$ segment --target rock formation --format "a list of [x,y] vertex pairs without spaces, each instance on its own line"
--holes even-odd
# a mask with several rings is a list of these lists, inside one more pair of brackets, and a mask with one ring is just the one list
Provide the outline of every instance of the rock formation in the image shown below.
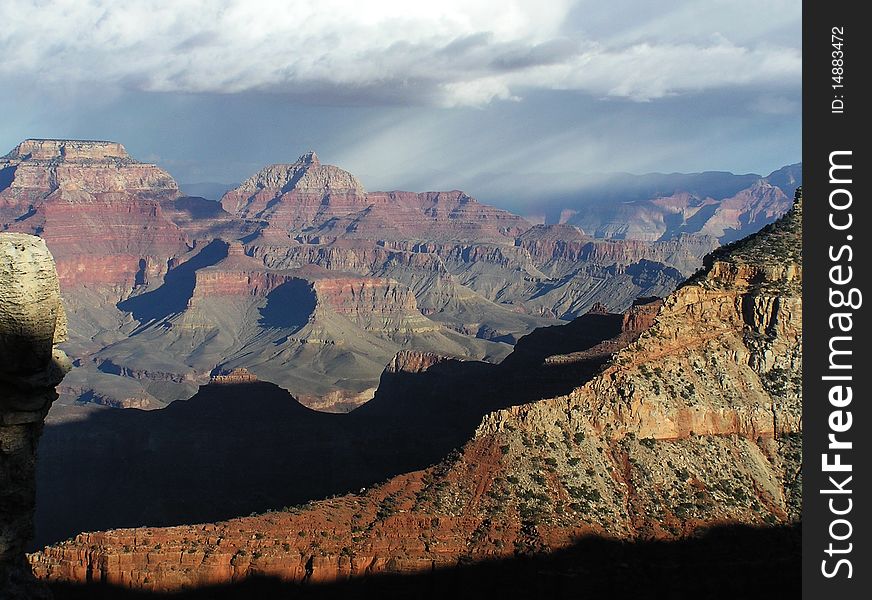
[[[115,407],[157,408],[192,395],[214,369],[244,367],[285,387],[309,405],[334,410],[356,406],[370,398],[385,363],[401,348],[498,361],[518,339],[537,328],[584,315],[596,301],[623,312],[637,296],[665,296],[699,267],[727,228],[749,229],[770,220],[782,204],[777,188],[763,180],[749,193],[729,191],[730,202],[681,191],[655,201],[661,241],[597,239],[570,224],[534,227],[522,217],[479,202],[463,191],[367,192],[355,176],[308,153],[292,163],[269,165],[223,196],[221,203],[183,196],[168,172],[132,158],[120,143],[99,141],[25,140],[0,160],[0,229],[41,235],[53,253],[70,317],[68,352],[79,360],[61,391],[65,406],[81,401]],[[630,215],[634,227],[647,227],[647,209]],[[316,299],[317,319],[300,329],[311,313],[302,313]],[[786,184],[796,176],[789,168],[772,180]]]
[[360,182],[351,174],[335,166],[322,164],[315,153],[309,152],[290,164],[276,164],[265,168],[223,196],[221,203],[225,210],[242,218],[269,223],[261,234],[268,239],[288,239],[288,234],[304,234],[303,239],[320,243],[335,238],[377,240],[439,240],[446,239],[472,241],[480,243],[497,239],[509,240],[529,228],[530,224],[512,213],[478,203],[461,191],[417,193],[407,192],[367,193]]
[[[743,237],[774,221],[790,208],[793,191],[801,181],[801,165],[792,165],[774,172],[767,177],[753,179],[742,186],[732,185],[720,190],[715,185],[707,194],[701,182],[696,182],[689,189],[669,180],[669,176],[663,176],[655,194],[632,201],[589,203],[582,205],[568,218],[568,223],[579,226],[595,237],[652,241],[673,239],[682,234],[690,234],[714,237],[724,244]],[[698,174],[698,179],[707,174]]]
[[632,265],[642,260],[654,261],[677,268],[683,275],[690,275],[700,267],[702,257],[719,246],[715,237],[683,235],[671,240],[662,241],[620,240],[605,240],[586,235],[579,228],[568,225],[537,225],[518,237],[517,245],[527,250],[537,266],[546,273],[552,270],[559,270],[567,262],[591,262],[607,267],[615,264]]
[[227,384],[229,385],[243,383],[251,383],[257,381],[257,377],[245,368],[237,368],[224,373],[213,374],[210,380],[210,383],[221,384]]
[[24,141],[0,160],[0,222],[5,230],[35,234],[45,239],[56,260],[63,289],[83,284],[99,284],[127,289],[150,278],[159,278],[165,272],[167,259],[187,250],[185,235],[179,227],[164,215],[164,204],[180,196],[177,185],[170,175],[154,165],[138,162],[131,158],[121,144],[101,141],[55,140],[32,140]]
[[70,368],[66,355],[55,347],[66,337],[66,321],[53,259],[42,239],[30,235],[0,233],[0,587],[4,598],[38,598],[45,594],[43,587],[34,581],[24,556],[24,551],[33,534],[36,447],[51,403],[57,398],[55,387]]
[[[553,327],[524,338],[503,365],[471,372],[475,364],[440,361],[425,355],[398,356],[374,400],[358,411],[378,413],[382,389],[405,393],[409,410],[433,393],[445,400],[438,381],[451,381],[452,389],[464,390],[449,374],[467,370],[479,396],[523,388],[522,380],[535,387],[545,386],[549,372],[575,376],[577,383],[568,391],[488,413],[464,447],[431,468],[403,475],[361,492],[266,514],[206,525],[130,529],[84,534],[31,556],[35,573],[48,580],[81,582],[99,580],[138,589],[173,590],[265,574],[296,582],[319,582],[379,573],[427,572],[479,560],[555,551],[588,534],[626,540],[681,539],[714,524],[746,524],[765,527],[794,523],[800,518],[801,478],[801,254],[800,205],[758,234],[710,255],[703,270],[660,303],[642,302],[626,316],[597,310],[582,318],[585,328]],[[547,365],[549,356],[588,351],[587,359]],[[609,351],[607,333],[620,343]],[[579,346],[583,330],[592,338]]]
[[332,165],[322,165],[315,152],[309,152],[290,164],[275,164],[265,168],[248,179],[237,188],[226,193],[220,202],[226,211],[242,218],[268,222],[270,227],[285,231],[300,230],[320,224],[329,219],[363,209],[367,206],[366,195],[362,185],[353,175]]

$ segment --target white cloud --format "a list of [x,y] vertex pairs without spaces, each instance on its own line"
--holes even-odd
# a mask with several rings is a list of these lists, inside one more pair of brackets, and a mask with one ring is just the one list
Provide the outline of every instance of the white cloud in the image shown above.
[[[497,100],[515,100],[534,90],[563,89],[643,101],[670,95],[736,85],[770,87],[800,83],[801,59],[798,47],[767,44],[764,30],[754,40],[740,34],[767,2],[734,2],[729,14],[723,1],[709,19],[692,3],[682,3],[673,13],[694,24],[694,36],[676,33],[674,40],[664,39],[665,12],[621,34],[615,30],[575,35],[566,31],[567,20],[582,7],[567,0],[443,0],[439,2],[326,0],[310,1],[107,0],[32,0],[0,3],[0,75],[32,86],[100,85],[138,91],[212,93],[275,92],[332,101],[477,106]],[[799,9],[775,1],[768,10],[784,10],[785,21],[798,20]],[[615,13],[614,22],[618,30],[623,15]],[[732,15],[733,23],[724,23],[725,14]]]

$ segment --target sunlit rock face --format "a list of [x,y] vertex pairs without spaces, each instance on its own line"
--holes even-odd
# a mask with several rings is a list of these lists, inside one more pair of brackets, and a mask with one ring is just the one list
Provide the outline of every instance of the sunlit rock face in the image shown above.
[[34,474],[37,443],[50,405],[57,397],[55,387],[70,368],[66,355],[54,346],[66,338],[66,323],[54,261],[41,238],[23,234],[0,233],[0,586],[5,598],[38,598],[46,595],[45,588],[34,580],[25,559],[24,550],[33,533],[33,515],[35,496],[35,479]]
[[[788,526],[799,522],[801,510],[801,207],[798,203],[785,217],[754,235],[708,255],[704,269],[663,300],[643,298],[621,316],[596,305],[582,322],[587,333],[599,321],[610,339],[571,352],[572,325],[540,329],[519,341],[514,353],[528,355],[476,373],[492,393],[517,392],[523,381],[508,390],[498,385],[516,370],[522,380],[539,385],[547,371],[600,359],[597,369],[565,392],[486,413],[468,443],[433,467],[397,476],[375,487],[293,508],[205,525],[136,528],[84,534],[30,556],[36,574],[48,580],[77,582],[102,581],[143,590],[167,591],[267,575],[294,582],[323,582],[381,573],[427,573],[468,563],[570,548],[578,539],[592,535],[627,541],[686,539],[715,525]],[[438,378],[458,382],[465,364],[422,352],[402,352],[390,363],[373,403],[388,393],[387,380],[408,404],[422,403],[435,380],[427,372],[438,371]]]
[[46,241],[57,262],[57,267],[64,290],[83,284],[97,284],[127,289],[150,278],[160,277],[166,269],[166,260],[187,250],[184,233],[165,213],[169,203],[180,196],[177,184],[167,172],[154,165],[134,160],[120,143],[102,141],[29,139],[22,142],[0,160],[0,221],[6,230],[38,235]]

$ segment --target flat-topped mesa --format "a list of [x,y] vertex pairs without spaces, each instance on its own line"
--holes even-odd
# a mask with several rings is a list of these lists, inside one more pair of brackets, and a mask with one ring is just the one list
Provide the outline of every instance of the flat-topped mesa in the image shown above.
[[[140,162],[132,158],[121,143],[106,141],[29,139],[20,143],[0,160],[0,225],[23,219],[34,220],[34,211],[38,211],[43,204],[60,201],[66,204],[81,204],[97,201],[118,203],[128,200],[133,196],[155,200],[171,200],[180,196],[177,183],[167,172],[153,164]],[[36,215],[39,221],[43,216]]]
[[95,140],[44,139],[27,139],[22,142],[0,160],[9,161],[100,162],[110,162],[139,163],[128,154],[124,146],[118,142]]
[[68,202],[83,202],[76,192],[84,192],[98,199],[119,200],[118,194],[146,194],[153,199],[171,199],[180,195],[177,183],[167,172],[153,164],[140,162],[132,158],[121,143],[106,141],[29,139],[20,143],[10,152],[0,159],[0,168],[6,175],[0,179],[0,204],[19,205],[25,212],[59,190]]
[[24,551],[33,534],[33,512],[35,504],[35,474],[36,448],[49,407],[57,397],[55,387],[70,368],[67,356],[55,346],[66,339],[66,318],[61,302],[58,280],[52,257],[42,239],[24,234],[0,233],[0,585],[5,599],[48,597],[43,586],[34,581],[25,560]]
[[[167,172],[154,165],[133,160],[121,144],[109,141],[45,139],[27,139],[0,160],[0,229],[38,235],[45,239],[55,258],[63,287],[85,282],[103,284],[126,290],[134,285],[162,275],[169,259],[187,251],[187,235],[163,211],[181,196],[175,181]],[[144,264],[148,266],[149,272],[141,272]]]

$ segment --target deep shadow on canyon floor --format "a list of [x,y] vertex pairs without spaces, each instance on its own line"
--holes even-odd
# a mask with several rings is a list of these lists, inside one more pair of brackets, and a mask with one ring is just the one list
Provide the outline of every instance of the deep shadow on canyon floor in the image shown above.
[[204,588],[169,594],[134,591],[95,582],[83,585],[53,583],[51,587],[57,600],[102,599],[145,600],[181,599],[185,600],[287,598],[404,598],[427,599],[464,598],[513,598],[536,599],[570,598],[647,599],[713,599],[798,598],[801,594],[801,526],[758,528],[743,526],[713,528],[696,537],[679,541],[620,542],[588,537],[568,549],[545,555],[515,557],[507,560],[471,564],[425,573],[405,575],[378,575],[325,584],[310,583],[292,584],[269,578],[251,579],[230,585]]
[[[194,397],[151,412],[132,409],[95,411],[86,419],[47,426],[39,446],[35,549],[82,532],[115,528],[212,522],[351,492],[400,474],[430,466],[470,439],[484,414],[497,409],[566,393],[591,377],[618,346],[605,340],[622,340],[622,315],[591,313],[565,325],[540,329],[520,340],[513,353],[498,365],[472,361],[444,360],[421,372],[385,371],[374,400],[349,414],[325,414],[303,407],[286,391],[268,382],[203,386]],[[582,351],[595,348],[583,361],[543,366],[545,356]]]

